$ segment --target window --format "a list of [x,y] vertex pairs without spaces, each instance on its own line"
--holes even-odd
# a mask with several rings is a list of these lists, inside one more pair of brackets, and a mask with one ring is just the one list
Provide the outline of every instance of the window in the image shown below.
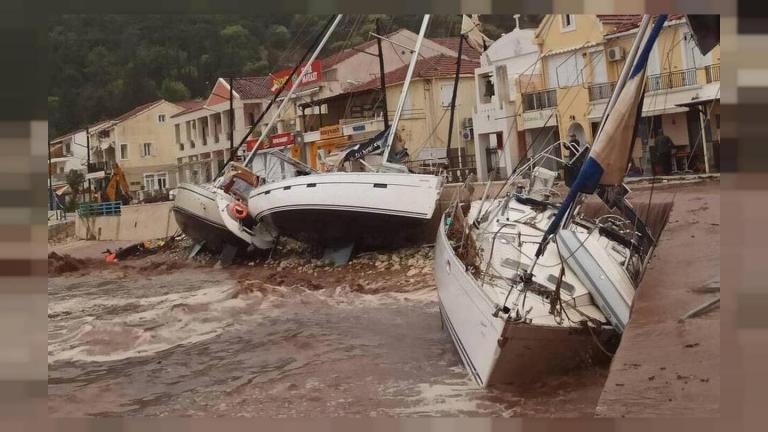
[[150,191],[159,190],[163,190],[167,189],[167,172],[162,172],[160,173],[148,173],[144,174],[144,189]]
[[453,84],[440,84],[441,104],[442,107],[450,107],[450,105],[453,93],[453,88],[454,88]]
[[121,160],[125,160],[128,159],[128,144],[122,143],[124,144],[120,144],[120,158]]
[[176,124],[174,128],[175,128],[175,135],[176,141],[177,143],[181,143],[181,137],[180,124]]
[[157,118],[158,118],[158,123],[164,123],[166,120],[166,115],[164,114],[159,114]]
[[581,85],[583,81],[584,60],[580,52],[576,51],[551,56],[546,60],[547,77],[548,87],[552,88],[557,87],[569,87]]
[[602,49],[590,52],[590,62],[592,66],[592,83],[604,83],[608,82],[607,67],[604,53]]
[[561,24],[561,32],[571,31],[575,30],[575,15],[571,14],[560,14]]
[[148,157],[152,156],[152,144],[150,143],[143,143],[142,152],[142,156],[144,157]]
[[493,79],[493,75],[489,73],[478,76],[478,81],[479,99],[481,103],[491,103],[491,98],[495,95],[495,91]]
[[701,54],[691,33],[687,32],[684,35],[684,43],[682,44],[684,51],[684,68],[700,68],[706,65],[712,64],[712,51],[706,55]]

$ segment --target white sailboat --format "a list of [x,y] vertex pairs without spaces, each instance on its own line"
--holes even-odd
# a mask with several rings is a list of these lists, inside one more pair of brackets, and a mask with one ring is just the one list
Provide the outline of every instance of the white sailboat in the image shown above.
[[388,161],[410,83],[429,19],[429,15],[425,15],[404,82],[403,88],[391,127],[380,139],[386,138],[380,163],[374,166],[360,159],[365,172],[335,172],[297,177],[257,187],[251,192],[248,204],[250,214],[261,223],[265,223],[275,232],[299,240],[333,248],[347,246],[351,244],[377,246],[388,244],[399,234],[410,235],[415,233],[408,228],[419,226],[432,218],[442,186],[442,180],[439,176],[411,174],[404,166]]
[[[260,224],[249,215],[245,203],[250,189],[266,182],[311,172],[311,168],[288,158],[281,158],[277,152],[268,156],[280,159],[279,163],[291,165],[291,169],[285,170],[285,176],[276,179],[265,171],[271,166],[268,162],[259,170],[252,171],[250,166],[258,149],[293,93],[298,86],[292,86],[261,136],[256,147],[252,150],[244,165],[229,163],[227,171],[212,184],[199,185],[187,183],[179,184],[172,209],[178,225],[185,234],[197,242],[205,242],[206,247],[215,251],[221,251],[226,247],[232,247],[239,251],[244,251],[249,248],[270,249],[274,243],[275,233],[266,226]],[[324,37],[317,45],[310,59],[301,70],[298,81],[304,76],[342,18],[341,13],[327,23]],[[262,114],[265,115],[290,80],[286,82]],[[241,145],[260,121],[261,117],[242,140]]]
[[[585,148],[569,168],[580,169],[563,202],[555,202],[557,192],[552,189],[555,173],[537,165],[552,157],[545,151],[533,158],[510,177],[504,198],[463,203],[457,199],[445,213],[436,239],[434,269],[442,318],[468,371],[480,386],[518,382],[582,365],[586,358],[605,348],[605,343],[623,331],[629,319],[635,291],[655,245],[655,239],[624,198],[628,190],[622,185],[643,95],[647,57],[667,17],[659,16],[649,31],[651,18],[645,15],[607,110],[591,152]],[[622,217],[612,214],[590,220],[579,212],[583,194],[596,193],[610,208],[620,210]]]

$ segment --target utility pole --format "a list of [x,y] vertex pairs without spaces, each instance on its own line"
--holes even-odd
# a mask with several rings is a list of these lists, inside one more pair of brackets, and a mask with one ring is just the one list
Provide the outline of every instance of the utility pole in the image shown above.
[[[89,128],[90,127],[86,126],[86,153],[87,151],[86,160],[86,176],[91,173],[90,158],[90,135]],[[93,193],[92,188],[92,181],[90,177],[88,179],[88,202],[90,202]]]
[[50,150],[51,144],[48,140],[48,184],[49,194],[48,198],[49,204],[49,210],[55,210],[53,192],[52,185],[51,162],[51,148]]
[[[382,46],[381,37],[377,38],[378,51],[378,55],[380,75],[380,87],[382,96],[383,108],[383,113],[384,127],[386,130],[389,126],[387,102],[386,92],[385,71],[384,66]],[[376,22],[376,33],[381,36],[380,21],[377,17]]]
[[233,157],[234,141],[234,133],[233,129],[234,125],[233,95],[233,87],[234,77],[230,75],[229,84],[229,129],[230,151],[230,157]]
[[454,83],[450,108],[451,109],[449,121],[449,126],[447,142],[447,150],[446,155],[448,158],[450,169],[450,152],[453,133],[454,116],[455,112],[455,106],[459,81],[460,70],[461,64],[462,50],[464,38],[462,34],[459,34],[459,40],[458,55],[456,65],[456,70],[454,79]]

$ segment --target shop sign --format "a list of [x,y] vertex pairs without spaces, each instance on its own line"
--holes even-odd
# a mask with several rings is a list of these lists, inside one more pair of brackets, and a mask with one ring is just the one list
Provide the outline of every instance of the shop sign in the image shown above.
[[[294,144],[295,141],[293,133],[287,132],[288,133],[275,134],[269,137],[268,141],[258,149],[260,150],[264,150],[272,148],[277,148],[286,147]],[[246,147],[248,152],[252,151],[258,141],[257,139],[246,140]]]
[[522,117],[524,125],[523,129],[540,128],[546,126],[557,126],[557,117],[553,113],[554,109],[543,109],[533,111],[523,112]]
[[294,144],[294,137],[293,133],[289,132],[287,133],[275,134],[270,137],[270,141],[269,145],[264,148],[272,148],[289,146]]
[[342,135],[342,131],[340,125],[335,125],[331,126],[320,128],[320,139],[323,140],[338,137]]
[[[302,79],[298,87],[303,87],[318,82],[322,80],[321,60],[314,60],[309,69]],[[272,93],[277,93],[280,89],[280,88],[291,75],[293,68],[283,70],[272,75],[272,82],[271,89]],[[290,90],[295,83],[299,75],[305,66],[303,64],[292,77],[292,81],[286,87],[286,91]]]

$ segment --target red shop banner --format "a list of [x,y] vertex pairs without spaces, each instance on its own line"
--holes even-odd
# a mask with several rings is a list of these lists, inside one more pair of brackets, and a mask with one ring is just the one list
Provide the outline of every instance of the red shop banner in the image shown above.
[[[275,134],[268,138],[268,140],[265,144],[261,146],[259,150],[263,150],[268,149],[285,147],[293,145],[295,142],[295,138],[293,134],[289,132],[287,133]],[[256,139],[246,140],[246,147],[248,152],[252,151],[256,144],[258,140]]]
[[[311,67],[304,76],[298,87],[301,87],[318,82],[322,80],[321,60],[316,60],[311,63]],[[272,75],[272,82],[271,89],[272,93],[277,93],[280,88],[291,74],[293,68],[280,71]],[[296,73],[292,78],[292,82],[286,86],[286,91],[290,90],[295,83],[298,77],[305,65],[302,65],[296,72]]]

